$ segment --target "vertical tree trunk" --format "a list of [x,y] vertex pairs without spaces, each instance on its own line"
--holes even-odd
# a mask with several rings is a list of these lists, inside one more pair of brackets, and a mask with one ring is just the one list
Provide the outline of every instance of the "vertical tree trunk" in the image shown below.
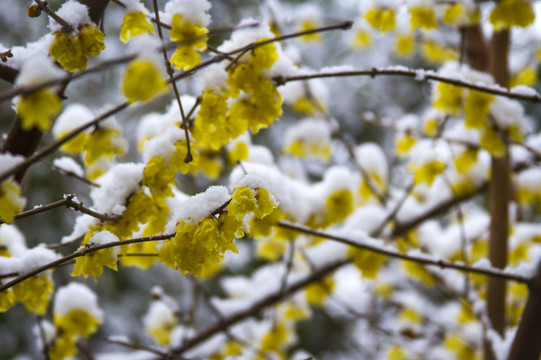
[[541,262],[538,266],[537,274],[535,278],[529,286],[530,293],[520,321],[518,329],[512,344],[508,360],[536,360],[540,359],[541,349]]
[[[489,244],[489,259],[494,267],[505,269],[507,262],[507,248],[509,228],[509,203],[511,191],[510,166],[510,158],[507,147],[505,156],[501,158],[492,157],[489,202],[491,218]],[[508,64],[509,32],[506,30],[493,33],[489,55],[490,71],[498,85],[507,87],[509,78]],[[506,284],[504,280],[492,277],[488,279],[487,296],[487,311],[493,329],[503,336],[505,327],[505,300]],[[491,360],[495,359],[490,343],[485,340],[485,360]]]

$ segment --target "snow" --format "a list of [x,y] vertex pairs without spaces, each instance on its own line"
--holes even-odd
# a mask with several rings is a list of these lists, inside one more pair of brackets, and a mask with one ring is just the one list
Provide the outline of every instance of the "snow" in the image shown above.
[[89,314],[96,319],[102,320],[103,316],[103,311],[99,308],[96,294],[86,286],[82,284],[74,282],[70,282],[67,286],[62,287],[56,291],[53,310],[54,314],[59,316],[63,316],[74,310],[82,310]]
[[122,0],[122,2],[126,7],[126,13],[137,12],[142,12],[148,15],[148,11],[145,6],[142,2],[141,0]]
[[153,62],[153,64],[165,74],[165,68],[161,51],[161,45],[159,38],[146,34],[142,34],[131,39],[128,45],[128,51],[127,51],[129,55],[134,55],[142,59],[149,60]]
[[518,328],[517,326],[511,328],[507,328],[505,334],[504,340],[495,330],[491,329],[488,330],[486,335],[492,346],[493,351],[495,356],[497,360],[503,360],[507,359],[509,353]]
[[330,142],[331,138],[331,131],[328,124],[325,121],[313,118],[307,118],[288,128],[285,137],[285,144],[290,144],[298,140],[303,142],[320,143],[325,144]]
[[[62,113],[56,120],[54,125],[52,129],[52,132],[55,138],[58,138],[91,121],[95,118],[95,114],[87,107],[84,104],[76,103],[67,106]],[[91,131],[87,129],[86,132]]]
[[19,273],[23,267],[23,263],[21,259],[16,257],[7,257],[1,256],[0,259],[0,273],[1,275],[13,273]]
[[222,64],[212,64],[201,71],[198,78],[203,89],[212,89],[218,93],[222,93],[222,89],[228,89],[229,87],[227,84],[228,76],[227,72]]
[[22,263],[21,272],[28,272],[59,259],[60,255],[49,249],[43,246],[38,246],[24,252],[20,257]]
[[496,121],[498,125],[504,129],[506,129],[513,125],[519,126],[521,129],[524,122],[524,109],[522,105],[518,101],[503,97],[496,97],[495,101],[490,104],[491,113],[493,117]]
[[383,182],[387,182],[388,168],[387,159],[384,152],[380,145],[370,142],[366,142],[368,143],[363,143],[356,148],[355,152],[356,158],[362,168],[370,174],[377,174]]
[[18,229],[15,225],[7,224],[0,224],[0,245],[5,246],[12,257],[19,257],[27,250],[24,236]]
[[510,89],[510,93],[513,94],[517,95],[530,96],[539,96],[539,95],[535,89],[528,86],[523,85],[520,85],[513,87]]
[[190,224],[196,224],[203,218],[208,216],[228,201],[230,200],[230,196],[229,192],[225,186],[210,186],[205,192],[197,194],[180,203],[176,208],[172,209],[174,219],[183,221]]
[[47,59],[49,55],[49,48],[54,38],[52,34],[46,34],[37,40],[37,41],[26,43],[25,46],[13,46],[11,49],[13,57],[7,59],[6,65],[16,69],[21,70],[27,61],[31,61],[33,59],[41,59],[44,61],[51,61]]
[[332,74],[346,72],[356,71],[356,69],[350,65],[346,64],[344,65],[340,65],[328,66],[324,67],[319,70],[319,74]]
[[183,130],[178,127],[169,127],[166,131],[159,135],[154,137],[149,140],[145,142],[144,148],[143,159],[145,163],[154,157],[163,157],[166,162],[169,162],[177,149],[175,145],[176,143],[185,139],[185,134]]
[[[230,39],[223,42],[219,49],[221,52],[229,52],[246,46],[261,39],[274,38],[274,34],[271,32],[270,28],[266,23],[262,23],[252,18],[245,18],[238,25],[239,29],[234,31]],[[244,27],[252,24],[259,24],[255,27]],[[243,59],[248,55],[244,55],[242,59]]]
[[31,57],[21,63],[21,70],[15,81],[16,85],[21,86],[37,85],[46,81],[58,79],[64,77],[65,72],[58,67],[47,57],[36,55],[35,57]]
[[[88,14],[88,10],[87,6],[75,0],[68,0],[62,4],[59,10],[56,11],[56,14],[70,25],[71,25],[76,32],[81,25],[88,24],[93,24]],[[52,32],[58,31],[62,31],[63,26],[58,23],[51,17],[49,19],[49,27]]]
[[[89,239],[89,243],[92,243],[96,245],[102,245],[114,242],[118,242],[119,240],[117,236],[110,232],[106,230],[104,230],[96,233]],[[115,249],[118,250],[118,248]]]
[[9,170],[23,161],[24,161],[24,157],[20,155],[13,155],[9,153],[1,153],[0,156],[0,173],[3,173]]
[[[143,149],[146,145],[145,141],[164,133],[176,130],[170,129],[178,126],[182,121],[180,111],[176,99],[173,99],[171,103],[168,106],[164,114],[153,112],[149,113],[142,117],[139,123],[137,131],[137,138],[139,145],[143,145]],[[194,105],[196,101],[196,98],[190,95],[181,95],[181,103],[186,114]]]
[[122,214],[126,207],[126,202],[128,197],[139,189],[142,178],[145,165],[141,163],[122,163],[114,166],[105,174],[95,181],[100,187],[95,188],[90,192],[90,196],[93,202],[96,211],[107,214]]
[[[235,187],[245,186],[254,189],[262,188],[263,189],[269,190],[269,185],[265,178],[256,173],[252,172],[247,174],[242,178],[235,184]],[[273,197],[271,193],[271,195],[271,200]]]
[[78,176],[84,176],[84,172],[81,166],[70,157],[65,156],[56,159],[53,161],[53,165],[62,170],[68,173],[72,173]]
[[149,309],[143,319],[143,323],[146,329],[153,329],[163,327],[175,322],[176,317],[174,311],[162,301],[156,300],[151,302]]
[[97,224],[99,220],[91,216],[86,214],[82,214],[77,217],[75,221],[74,228],[71,234],[63,237],[61,241],[63,243],[67,243],[72,241],[80,237],[85,234],[88,230],[90,226]]
[[174,14],[182,14],[183,19],[197,25],[208,26],[211,20],[209,13],[211,6],[210,2],[207,0],[169,0],[165,6],[164,17],[169,23]]

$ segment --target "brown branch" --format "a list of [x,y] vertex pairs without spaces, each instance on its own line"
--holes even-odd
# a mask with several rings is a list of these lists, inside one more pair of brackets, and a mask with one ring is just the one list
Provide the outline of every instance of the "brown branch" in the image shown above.
[[114,247],[136,243],[165,240],[169,239],[175,236],[175,232],[170,234],[157,235],[146,237],[137,238],[119,241],[98,245],[88,245],[77,251],[61,258],[20,275],[11,281],[1,286],[0,287],[0,292],[4,291],[31,277],[50,269],[64,264],[74,259],[97,251]]
[[16,78],[19,74],[19,70],[16,69],[2,64],[0,64],[0,79],[2,79],[10,83],[14,83]]
[[222,320],[201,331],[189,339],[180,347],[172,350],[173,352],[179,354],[203,342],[215,334],[225,331],[231,326],[246,319],[257,315],[264,309],[281,301],[288,296],[310,284],[321,279],[349,262],[346,260],[341,260],[327,265],[315,271],[305,278],[294,283],[286,289],[283,293],[279,290],[275,293],[256,302],[250,307],[244,310]]
[[165,47],[165,43],[162,32],[162,26],[160,21],[158,5],[157,0],[153,0],[153,4],[156,20],[158,32],[160,39],[162,43],[162,52],[164,57],[164,61],[168,76],[174,92],[180,112],[184,131],[185,135],[186,145],[186,156],[184,160],[185,163],[189,163],[193,161],[193,156],[191,152],[191,148],[186,116],[182,105],[179,92],[176,83],[173,78],[174,74],[174,70],[171,66]]
[[59,16],[47,6],[47,3],[40,0],[34,0],[44,12],[45,12],[58,23],[63,27],[66,32],[71,32],[74,30],[72,26],[65,20]]
[[472,273],[489,276],[502,279],[515,281],[523,283],[529,283],[530,279],[526,277],[514,274],[495,268],[481,268],[469,266],[462,263],[457,263],[451,262],[441,259],[437,259],[428,254],[420,256],[410,254],[406,254],[393,250],[382,247],[375,246],[360,242],[344,237],[309,228],[305,226],[282,221],[278,221],[277,226],[310,235],[330,239],[357,248],[374,252],[378,254],[400,259],[425,265],[432,265],[437,266],[443,269],[447,268]]
[[94,187],[101,187],[100,185],[96,183],[85,177],[81,176],[77,174],[72,171],[61,168],[53,164],[51,164],[51,168],[56,171],[66,176],[72,177]]
[[[32,209],[22,212],[15,214],[15,220],[17,220],[38,214],[44,212],[48,211],[52,209],[64,206],[86,214],[96,218],[102,221],[116,221],[120,219],[122,215],[112,215],[102,214],[85,207],[82,203],[72,200],[76,196],[72,194],[67,196],[63,199],[46,205],[36,207]],[[3,223],[0,219],[0,224]]]
[[495,86],[488,86],[476,84],[468,81],[450,78],[436,74],[430,71],[409,69],[400,69],[392,68],[384,69],[373,68],[369,70],[362,70],[340,71],[325,73],[319,73],[285,77],[278,76],[273,79],[277,85],[283,85],[288,82],[295,81],[301,81],[319,78],[329,78],[359,76],[369,76],[373,78],[377,76],[403,76],[415,78],[418,81],[432,80],[462,87],[482,92],[506,97],[519,100],[535,102],[541,102],[541,97],[539,94],[529,95],[513,92],[510,90]]
[[87,129],[94,126],[100,122],[128,107],[129,103],[125,102],[119,105],[118,105],[89,122],[78,127],[66,135],[31,155],[21,162],[11,168],[7,169],[5,172],[0,174],[0,182],[6,179],[10,176],[20,171],[41,160],[41,159],[55,151],[68,141],[72,139]]

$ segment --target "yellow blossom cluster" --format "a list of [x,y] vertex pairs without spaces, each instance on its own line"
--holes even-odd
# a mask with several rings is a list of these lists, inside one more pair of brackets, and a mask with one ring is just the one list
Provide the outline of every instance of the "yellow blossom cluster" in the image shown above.
[[49,130],[52,118],[61,111],[62,107],[61,101],[58,95],[47,89],[42,89],[21,96],[17,104],[16,111],[21,120],[21,127],[25,130],[29,130],[35,127],[44,132]]
[[26,199],[21,196],[21,190],[19,184],[13,180],[9,179],[0,183],[0,220],[6,223],[12,223],[14,220],[14,215],[17,213],[22,211],[26,203]]
[[86,58],[99,55],[105,47],[104,43],[105,35],[94,25],[86,24],[81,26],[76,34],[64,31],[56,31],[54,34],[54,39],[49,49],[50,56],[65,69],[71,72],[81,71],[86,70],[88,59]]
[[182,69],[187,70],[200,63],[201,59],[197,50],[202,51],[206,50],[207,46],[207,39],[208,29],[201,25],[193,23],[183,18],[182,14],[174,14],[171,21],[172,23],[172,29],[170,30],[171,40],[178,43],[176,50],[172,56],[171,61],[172,65],[177,69]]
[[133,11],[125,14],[121,23],[120,40],[124,43],[126,43],[132,38],[139,35],[145,34],[148,32],[154,34],[154,30],[152,24],[148,21],[147,16],[144,12],[140,11]]

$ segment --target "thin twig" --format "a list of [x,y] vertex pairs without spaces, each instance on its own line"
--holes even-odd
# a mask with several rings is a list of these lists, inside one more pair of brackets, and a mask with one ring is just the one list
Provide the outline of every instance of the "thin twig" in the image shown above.
[[193,161],[193,157],[191,153],[191,148],[189,135],[188,128],[186,121],[187,121],[181,101],[179,92],[176,83],[173,79],[174,71],[171,66],[165,47],[165,43],[162,32],[162,25],[160,21],[158,5],[157,0],[153,0],[153,3],[156,20],[157,27],[159,36],[162,43],[162,54],[163,52],[165,66],[175,95],[180,112],[186,141],[186,156],[184,160],[185,163],[189,163]]
[[[165,357],[169,355],[168,353],[142,345],[123,341],[109,338],[102,339],[106,342],[126,347],[131,349],[144,351],[160,356]],[[175,358],[179,359],[181,358],[175,355]]]
[[514,92],[510,89],[494,86],[480,85],[469,81],[445,77],[429,71],[410,69],[400,69],[392,68],[384,69],[373,68],[369,70],[362,70],[340,71],[325,73],[319,73],[285,77],[278,76],[273,79],[277,85],[283,85],[288,82],[295,81],[300,81],[319,78],[329,78],[359,76],[369,76],[373,78],[377,76],[405,76],[414,78],[418,81],[432,80],[462,87],[490,94],[503,96],[514,99],[526,101],[541,102],[541,97],[538,93],[530,95]]
[[443,269],[448,268],[466,272],[484,275],[515,281],[522,283],[529,283],[530,279],[523,276],[514,274],[495,268],[483,268],[473,267],[460,263],[454,263],[441,259],[437,259],[427,254],[422,256],[402,253],[382,247],[371,245],[367,243],[363,243],[344,237],[317,230],[312,229],[302,225],[282,221],[278,221],[277,226],[288,229],[315,236],[329,239],[361,249],[366,250],[391,257],[407,261],[428,265],[434,265]]
[[50,269],[61,265],[79,257],[101,250],[118,246],[144,242],[166,240],[175,236],[175,232],[170,234],[159,235],[137,238],[97,245],[89,245],[73,253],[68,255],[30,271],[17,277],[11,281],[1,286],[0,287],[0,292],[4,291],[31,277]]
[[38,161],[57,150],[64,144],[78,135],[87,129],[128,107],[129,103],[125,102],[114,107],[91,121],[76,128],[69,133],[26,158],[23,161],[12,167],[7,169],[4,173],[0,174],[0,182],[6,179],[10,176]]
[[[81,203],[73,200],[76,195],[70,194],[63,199],[46,205],[36,207],[30,210],[29,210],[15,214],[15,220],[17,220],[51,210],[58,207],[65,206],[86,214],[96,218],[102,221],[116,221],[120,219],[122,215],[112,215],[102,214],[92,210],[86,207]],[[2,223],[1,219],[0,223]]]
[[46,13],[63,27],[66,32],[71,32],[74,30],[72,26],[65,20],[59,16],[53,11],[48,7],[46,3],[41,1],[42,0],[34,0],[39,6],[42,10],[46,12]]
[[79,175],[72,171],[61,168],[53,164],[51,164],[51,168],[56,171],[66,176],[72,177],[94,187],[100,187],[100,185],[96,183],[85,177]]

